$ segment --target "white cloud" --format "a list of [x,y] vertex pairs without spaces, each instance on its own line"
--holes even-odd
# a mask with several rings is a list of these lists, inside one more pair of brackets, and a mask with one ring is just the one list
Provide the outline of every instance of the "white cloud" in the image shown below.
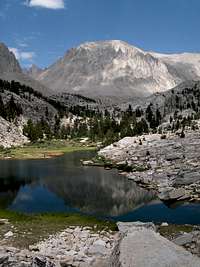
[[17,48],[9,48],[10,51],[14,53],[14,54],[17,59],[17,60],[28,61],[32,61],[35,56],[36,56],[34,52],[26,52],[22,51]]
[[39,7],[51,9],[61,9],[65,8],[65,5],[64,0],[29,0],[24,3],[30,7]]
[[33,52],[20,52],[20,56],[22,60],[31,60],[35,57],[35,53]]
[[29,45],[24,42],[20,42],[17,44],[21,47],[25,47],[23,48],[27,47],[29,47],[27,46]]

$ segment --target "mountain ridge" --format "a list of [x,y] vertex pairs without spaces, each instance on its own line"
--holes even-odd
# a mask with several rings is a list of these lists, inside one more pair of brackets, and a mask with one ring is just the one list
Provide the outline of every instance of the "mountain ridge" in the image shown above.
[[115,40],[107,41],[87,42],[80,45],[67,51],[64,56],[60,58],[48,68],[35,77],[39,81],[57,93],[76,93],[94,98],[109,98],[118,101],[123,101],[131,98],[146,97],[154,93],[168,90],[187,80],[196,80],[200,79],[200,54],[190,54],[188,53],[171,55],[167,55],[146,51],[131,45],[123,41]]
[[22,71],[22,70],[19,63],[16,58],[14,54],[8,48],[4,43],[0,42],[0,73],[9,72],[14,72],[21,73]]
[[31,87],[40,92],[46,95],[50,95],[54,93],[48,88],[44,85],[40,83],[36,80],[24,73],[20,65],[13,52],[9,50],[9,49],[4,43],[0,43],[0,79],[10,81],[14,80]]

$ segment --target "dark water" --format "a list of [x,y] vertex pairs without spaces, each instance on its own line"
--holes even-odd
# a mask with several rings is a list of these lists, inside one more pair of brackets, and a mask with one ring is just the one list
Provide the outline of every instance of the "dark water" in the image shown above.
[[172,223],[187,223],[196,224],[200,223],[200,205],[190,204],[183,204],[179,206],[169,207],[157,200],[154,193],[145,190],[139,187],[133,182],[118,174],[116,170],[106,170],[96,167],[82,167],[80,163],[80,159],[90,159],[94,154],[94,152],[73,152],[60,157],[46,160],[12,160],[0,161],[0,208],[29,213],[52,212],[77,212],[96,215],[95,216],[110,218],[115,220],[130,221],[138,220],[159,222],[166,221]]

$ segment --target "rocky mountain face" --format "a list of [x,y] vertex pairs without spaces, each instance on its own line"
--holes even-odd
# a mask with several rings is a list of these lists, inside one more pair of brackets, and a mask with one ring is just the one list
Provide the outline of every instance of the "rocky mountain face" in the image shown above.
[[24,136],[22,132],[22,128],[20,126],[20,122],[19,120],[18,125],[16,125],[0,117],[0,146],[3,147],[19,146],[24,144],[28,142],[28,139]]
[[81,94],[87,96],[98,98],[107,97],[118,100],[123,100],[128,98],[143,97],[155,92],[165,90],[173,87],[179,82],[169,71],[167,67],[162,61],[148,53],[121,41],[104,41],[106,42],[86,43],[74,49],[69,50],[64,56],[38,76],[37,79],[56,92],[68,92]]
[[41,92],[46,95],[51,95],[53,92],[48,88],[31,77],[23,72],[18,61],[17,60],[14,54],[7,48],[5,44],[1,43],[0,44],[0,79],[5,80],[11,81],[14,80],[31,87],[35,90]]
[[177,77],[182,81],[191,80],[199,80],[200,74],[200,54],[196,53],[192,53],[172,54],[164,54],[152,53],[152,55],[159,59],[167,65],[169,72]]
[[[21,68],[14,54],[2,43],[0,43],[0,146],[7,147],[21,145],[29,140],[23,135],[23,126],[30,117],[34,121],[40,120],[44,115],[46,110],[48,109],[49,119],[53,118],[54,115],[57,114],[57,110],[36,94],[23,91],[25,87],[20,84],[16,84],[15,86],[10,85],[14,83],[4,83],[1,79],[10,81],[13,80],[17,81],[35,88],[35,92],[41,91],[46,94],[50,91],[47,88],[23,73]],[[12,87],[16,88],[16,92],[11,91]],[[15,119],[8,117],[11,115],[16,117]],[[11,103],[11,98],[13,102],[13,106]]]
[[44,70],[38,67],[34,64],[30,67],[31,68],[25,69],[24,68],[23,72],[34,79],[38,77],[43,71]]
[[35,91],[31,88],[27,87],[16,82],[8,82],[0,80],[0,146],[7,147],[21,145],[29,140],[23,135],[23,127],[27,122],[30,118],[33,122],[37,122],[43,119],[48,123],[51,128],[55,124],[54,118],[58,113],[57,107],[53,106],[54,102],[49,103],[48,98],[44,96],[39,92]]
[[0,43],[0,73],[11,72],[21,73],[22,71],[20,66],[18,62],[15,57],[15,55],[11,52],[9,50],[3,43]]
[[34,77],[57,93],[67,92],[79,94],[93,98],[110,99],[117,102],[124,101],[138,97],[145,97],[157,92],[162,92],[170,89],[187,80],[198,80],[200,76],[200,54],[194,54],[166,55],[151,52],[147,52],[121,41],[102,41],[83,44],[76,48],[70,50],[60,59],[54,64],[38,75]]

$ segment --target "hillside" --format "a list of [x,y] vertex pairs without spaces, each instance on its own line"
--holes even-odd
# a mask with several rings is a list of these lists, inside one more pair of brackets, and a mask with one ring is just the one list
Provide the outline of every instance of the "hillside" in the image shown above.
[[183,116],[187,117],[193,114],[195,118],[199,116],[200,108],[200,81],[190,81],[184,82],[172,89],[165,92],[152,94],[152,95],[144,99],[141,99],[137,101],[132,102],[128,102],[120,106],[121,110],[126,110],[130,104],[134,110],[141,109],[144,113],[150,105],[151,109],[155,116],[156,110],[159,110],[160,114],[162,118],[162,122],[169,120],[169,116],[174,116],[174,114]]
[[48,102],[48,99],[39,92],[35,91],[31,88],[14,81],[10,82],[2,80],[0,80],[0,127],[1,131],[0,140],[0,146],[8,147],[12,145],[16,146],[28,141],[23,134],[23,128],[27,121],[31,120],[35,123],[45,119],[45,124],[49,125],[49,128],[53,126],[55,122],[54,116],[58,114],[58,110]]

